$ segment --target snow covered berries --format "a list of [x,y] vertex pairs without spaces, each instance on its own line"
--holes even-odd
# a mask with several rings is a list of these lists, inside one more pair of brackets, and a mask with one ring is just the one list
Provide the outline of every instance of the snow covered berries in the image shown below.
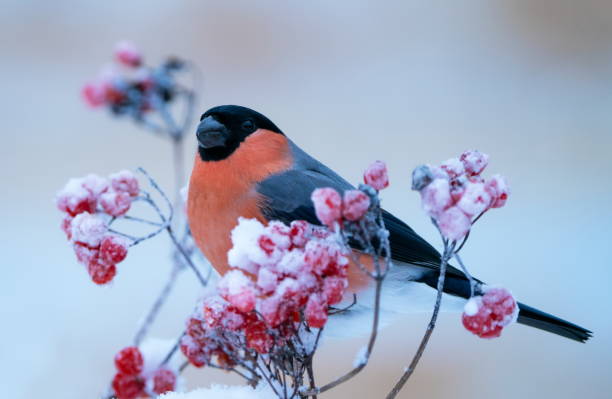
[[302,321],[312,328],[323,328],[327,320],[328,307],[341,301],[348,283],[347,278],[348,259],[343,248],[332,234],[324,228],[310,225],[303,221],[294,221],[289,227],[279,222],[270,222],[266,227],[255,219],[241,219],[232,233],[233,246],[228,255],[229,263],[233,268],[222,277],[217,286],[219,295],[206,298],[198,307],[187,323],[187,331],[180,348],[192,364],[201,367],[213,361],[230,366],[239,356],[240,342],[246,343],[247,349],[263,354],[282,348],[282,344],[295,337]]
[[489,209],[502,207],[507,200],[509,193],[508,185],[502,176],[496,175],[487,180],[480,176],[488,164],[489,156],[474,150],[465,152],[458,158],[452,158],[442,163],[439,167],[427,165],[418,166],[413,172],[412,188],[420,192],[424,211],[435,220],[442,234],[452,241],[461,240],[469,231],[473,222],[481,215]]
[[184,68],[185,64],[175,58],[170,58],[157,67],[149,67],[144,64],[144,58],[142,52],[133,44],[125,40],[116,45],[114,53],[114,63],[102,69],[98,75],[83,86],[81,92],[84,102],[91,108],[107,108],[116,116],[129,116],[138,122],[149,115],[149,113],[167,105],[183,94],[177,85],[175,76],[176,72]]
[[512,295],[507,289],[499,287],[490,287],[484,286],[484,295],[475,296],[469,299],[465,306],[462,316],[462,323],[466,329],[481,338],[495,338],[500,336],[503,328],[507,326],[516,320],[518,316],[518,305]]
[[158,354],[150,350],[160,351],[156,348],[154,348],[149,341],[148,346],[149,352],[143,351],[138,347],[134,346],[126,347],[117,353],[114,360],[116,372],[111,385],[114,392],[118,399],[133,399],[147,397],[155,397],[158,395],[175,390],[177,382],[177,370],[170,366],[166,365],[160,366],[160,360]]
[[123,216],[130,209],[132,202],[139,193],[139,186],[138,181],[132,172],[126,170],[111,175],[107,178],[92,174],[79,178],[70,179],[63,189],[59,191],[56,197],[56,206],[65,214],[60,226],[73,247],[77,260],[85,266],[93,282],[100,285],[110,283],[116,274],[116,265],[124,260],[127,255],[130,241],[108,231],[108,224],[111,219]]

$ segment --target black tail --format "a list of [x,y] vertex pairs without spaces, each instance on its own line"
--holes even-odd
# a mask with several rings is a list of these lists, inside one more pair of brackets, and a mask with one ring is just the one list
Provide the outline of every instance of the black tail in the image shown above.
[[584,328],[543,312],[519,302],[519,310],[518,323],[533,327],[559,335],[576,341],[584,343],[592,336],[592,332]]

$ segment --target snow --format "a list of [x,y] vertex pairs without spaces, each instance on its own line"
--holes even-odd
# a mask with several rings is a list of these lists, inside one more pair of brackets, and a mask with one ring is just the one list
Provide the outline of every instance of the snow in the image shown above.
[[456,206],[469,216],[477,216],[488,208],[491,202],[491,197],[485,190],[485,184],[468,182],[465,191]]
[[465,170],[469,175],[477,175],[481,173],[486,167],[488,165],[489,157],[488,155],[476,150],[470,150],[464,152],[460,157],[461,162],[463,163]]
[[358,367],[362,366],[366,364],[368,360],[368,350],[367,346],[363,346],[356,354],[356,355],[353,362],[353,367]]
[[[142,342],[139,346],[144,362],[143,370],[141,374],[147,381],[148,387],[152,392],[153,376],[177,341],[171,339],[149,338]],[[178,350],[164,368],[172,371],[177,376],[175,390],[180,391],[184,390],[185,380],[180,376],[179,369],[184,359]]]
[[228,253],[228,261],[230,266],[242,269],[249,273],[256,274],[261,263],[265,260],[266,256],[265,252],[261,249],[258,243],[259,237],[264,233],[265,229],[263,225],[257,219],[248,219],[240,217],[237,225],[231,232],[232,248]]
[[91,247],[97,247],[100,243],[107,230],[107,226],[102,219],[94,215],[89,214],[88,212],[83,212],[74,217],[71,224],[73,241],[84,243]]
[[424,211],[429,215],[435,217],[450,206],[452,201],[449,182],[447,179],[437,178],[421,190],[422,204]]
[[464,307],[464,313],[468,316],[473,316],[477,314],[481,303],[481,297],[477,296],[470,298],[466,303]]
[[235,386],[213,385],[208,388],[200,388],[187,393],[176,393],[174,392],[159,396],[158,399],[272,399],[278,397],[268,385],[261,384],[255,389],[248,386]]
[[470,229],[471,225],[470,219],[460,209],[454,206],[446,210],[439,216],[438,223],[440,230],[444,236],[454,241],[459,240],[465,236]]
[[465,174],[465,169],[463,163],[457,158],[452,158],[445,161],[441,164],[441,168],[446,171],[447,174],[452,178]]

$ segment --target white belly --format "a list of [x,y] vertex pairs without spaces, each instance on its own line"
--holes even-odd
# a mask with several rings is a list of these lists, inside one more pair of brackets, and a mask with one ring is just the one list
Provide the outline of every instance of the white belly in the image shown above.
[[[435,303],[437,291],[425,284],[411,281],[420,276],[423,269],[407,264],[397,263],[389,272],[384,281],[382,286],[380,320],[380,328],[392,323],[395,319],[404,315],[417,312],[432,312]],[[357,303],[347,311],[331,316],[325,328],[327,337],[350,337],[367,335],[371,332],[375,290],[373,284],[370,288],[357,294]],[[443,294],[441,305],[441,312],[461,312],[466,301],[464,298]],[[351,300],[346,300],[342,303],[335,306],[338,308],[343,308],[351,304]]]

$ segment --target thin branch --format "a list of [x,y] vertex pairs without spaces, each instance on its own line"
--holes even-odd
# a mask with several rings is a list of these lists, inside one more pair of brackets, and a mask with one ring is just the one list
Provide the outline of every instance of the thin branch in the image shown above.
[[171,227],[172,226],[167,225],[166,229],[171,239],[178,250],[185,260],[187,264],[192,270],[200,282],[202,286],[207,286],[207,279],[204,278],[193,261],[190,256],[183,247],[178,241]]
[[437,286],[437,294],[436,301],[430,322],[429,323],[419,346],[410,364],[406,369],[401,377],[391,391],[386,397],[386,399],[394,399],[413,373],[417,366],[424,352],[435,327],[441,303],[448,260],[451,253],[453,252],[455,243],[451,244],[450,248],[445,240],[445,250],[441,260],[440,271]]
[[310,389],[301,392],[301,396],[314,396],[327,391],[347,381],[352,378],[365,368],[366,365],[371,354],[376,341],[377,336],[380,312],[380,305],[381,289],[383,278],[378,276],[375,281],[376,282],[375,293],[375,303],[371,334],[368,343],[366,351],[364,355],[364,361],[359,364],[347,373],[333,381],[319,388]]
[[156,318],[167,299],[176,281],[177,277],[181,270],[180,266],[174,265],[171,271],[170,276],[146,317],[134,338],[134,346],[139,346],[146,335],[150,327]]

